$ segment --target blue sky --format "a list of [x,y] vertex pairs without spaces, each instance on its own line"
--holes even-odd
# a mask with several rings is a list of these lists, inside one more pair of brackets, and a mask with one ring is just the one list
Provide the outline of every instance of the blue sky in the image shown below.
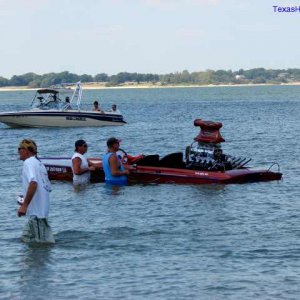
[[234,70],[261,67],[277,69],[300,68],[300,41],[299,37],[300,13],[275,13],[272,5],[285,6],[300,5],[300,0],[0,0],[0,76],[9,78],[13,75],[19,75],[29,72],[40,74],[51,72],[69,71],[74,73],[95,75],[99,73],[116,74],[120,72],[131,72],[163,74],[186,70],[191,71],[202,71],[208,69],[216,69]]

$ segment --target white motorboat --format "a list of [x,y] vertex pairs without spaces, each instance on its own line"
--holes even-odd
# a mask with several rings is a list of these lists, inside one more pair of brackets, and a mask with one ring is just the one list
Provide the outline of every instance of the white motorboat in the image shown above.
[[[58,87],[38,89],[32,101],[30,110],[23,111],[1,112],[0,115],[0,122],[1,122],[11,127],[89,127],[112,126],[118,126],[126,124],[122,116],[119,112],[105,111],[102,112],[96,111],[81,110],[80,105],[81,105],[82,89],[80,83],[77,83],[74,90],[68,85]],[[63,100],[62,97],[66,97]]]

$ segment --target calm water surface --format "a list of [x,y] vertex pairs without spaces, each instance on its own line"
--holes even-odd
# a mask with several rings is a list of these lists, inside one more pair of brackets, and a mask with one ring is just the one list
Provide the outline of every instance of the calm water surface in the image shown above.
[[[127,126],[119,127],[72,129],[12,129],[0,124],[2,151],[0,174],[0,195],[2,204],[0,208],[0,299],[255,299],[300,299],[300,246],[299,147],[300,87],[286,86],[197,88],[169,89],[136,89],[84,91],[84,103],[88,109],[96,98],[104,109],[116,102],[128,122]],[[284,175],[283,181],[237,185],[137,185],[125,187],[117,193],[112,193],[103,183],[92,184],[82,191],[74,192],[71,183],[53,181],[50,220],[57,242],[54,247],[28,247],[19,241],[25,219],[16,217],[16,196],[21,189],[20,174],[23,163],[18,160],[17,147],[22,138],[33,138],[38,143],[40,156],[64,156],[73,154],[75,140],[85,138],[89,145],[89,156],[99,156],[105,152],[105,140],[112,135],[122,138],[122,147],[130,154],[164,154],[184,150],[198,133],[198,129],[192,125],[195,118],[219,121],[223,123],[222,133],[227,142],[222,146],[226,152],[241,156],[252,157],[251,165],[268,167],[272,162],[278,162]],[[34,92],[0,92],[0,111],[26,109],[30,103]]]

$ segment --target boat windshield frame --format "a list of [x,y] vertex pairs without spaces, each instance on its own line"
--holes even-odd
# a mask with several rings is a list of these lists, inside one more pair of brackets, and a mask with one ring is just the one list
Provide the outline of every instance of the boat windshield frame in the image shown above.
[[[82,92],[82,88],[80,82],[75,83],[77,84],[63,84],[47,88],[38,89],[31,103],[31,108],[34,109],[48,110],[52,109],[57,110],[66,110],[71,109],[80,111]],[[69,103],[61,99],[61,95],[65,95],[65,99],[69,98]],[[71,88],[75,85],[75,89]]]

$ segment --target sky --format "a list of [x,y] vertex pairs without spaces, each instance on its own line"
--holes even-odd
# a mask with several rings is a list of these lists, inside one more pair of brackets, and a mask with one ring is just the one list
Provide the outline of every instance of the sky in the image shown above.
[[300,68],[300,40],[299,36],[300,20],[300,13],[283,13],[275,12],[273,6],[283,7],[300,6],[300,0],[0,0],[0,76],[7,78],[31,72],[42,75],[47,73],[68,71],[80,75],[84,74],[95,75],[101,73],[112,75],[120,72],[165,74],[184,71],[195,72],[208,70],[233,70],[257,68],[276,69]]

